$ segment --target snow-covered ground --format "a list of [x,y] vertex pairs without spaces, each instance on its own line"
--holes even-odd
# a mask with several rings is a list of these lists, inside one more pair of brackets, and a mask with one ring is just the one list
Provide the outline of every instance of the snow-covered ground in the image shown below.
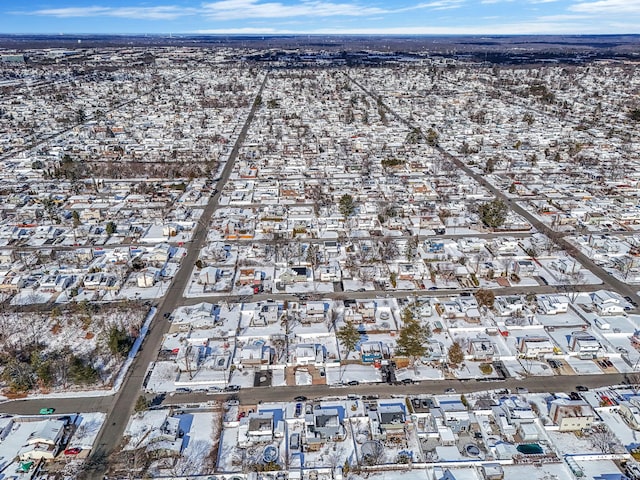
[[381,381],[380,370],[375,368],[373,365],[348,364],[338,368],[330,368],[326,370],[327,384],[334,384],[347,383],[351,381],[357,381],[363,383],[376,383]]
[[83,449],[91,449],[106,417],[106,415],[102,413],[80,413],[75,420],[76,429],[66,448],[79,447]]

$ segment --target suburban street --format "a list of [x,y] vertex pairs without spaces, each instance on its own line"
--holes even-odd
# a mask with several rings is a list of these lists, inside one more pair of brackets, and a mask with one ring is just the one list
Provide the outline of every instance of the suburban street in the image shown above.
[[[398,395],[443,394],[446,389],[453,388],[456,393],[468,393],[496,389],[508,389],[514,391],[518,387],[527,389],[531,392],[570,392],[578,385],[594,388],[625,383],[626,375],[617,373],[611,374],[564,376],[560,375],[496,381],[462,381],[454,379],[422,381],[407,385],[390,385],[381,383],[346,386],[311,385],[270,387],[257,387],[241,390],[232,394],[222,392],[213,394],[198,392],[167,395],[159,405],[166,406],[178,406],[216,401],[220,402],[230,398],[236,398],[244,405],[251,405],[261,402],[288,402],[301,395],[313,400],[354,394],[361,395],[377,395],[382,396]],[[73,397],[75,398],[20,400],[3,404],[3,413],[28,415],[37,413],[40,408],[55,406],[57,414],[70,414],[81,411],[90,411],[111,412],[112,397]]]

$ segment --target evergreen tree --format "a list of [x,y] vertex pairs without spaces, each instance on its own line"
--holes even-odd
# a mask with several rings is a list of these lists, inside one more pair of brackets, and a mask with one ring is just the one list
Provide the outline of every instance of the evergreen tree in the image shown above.
[[345,194],[340,197],[339,203],[339,211],[345,218],[350,216],[354,213],[355,207],[354,199],[350,194]]
[[360,339],[360,334],[357,328],[354,323],[350,319],[336,332],[336,336],[345,348],[346,350],[347,357],[350,352],[354,351],[357,344]]
[[458,341],[454,341],[448,351],[448,357],[449,363],[453,365],[456,368],[463,362],[464,358],[464,353],[461,346]]
[[402,317],[403,325],[399,332],[399,336],[396,342],[396,354],[409,357],[413,364],[416,359],[425,355],[427,351],[427,347],[426,343],[431,335],[431,332],[428,326],[424,326],[415,318],[412,309],[408,307],[403,310]]
[[508,206],[501,200],[497,198],[489,202],[482,204],[479,208],[480,217],[483,223],[488,227],[493,228],[497,228],[503,225],[507,215]]

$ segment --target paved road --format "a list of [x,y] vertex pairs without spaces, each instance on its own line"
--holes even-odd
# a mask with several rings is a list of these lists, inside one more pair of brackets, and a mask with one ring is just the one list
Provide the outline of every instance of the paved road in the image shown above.
[[[409,385],[363,384],[356,386],[331,387],[326,385],[267,387],[248,388],[233,394],[244,405],[254,405],[260,402],[282,402],[291,401],[297,396],[302,395],[312,399],[343,396],[350,394],[367,395],[378,395],[383,398],[395,395],[442,394],[449,388],[453,388],[458,393],[467,393],[506,388],[514,390],[518,387],[525,387],[531,392],[557,392],[574,390],[577,384],[592,388],[623,384],[627,377],[623,374],[599,374],[595,375],[539,377],[530,377],[519,380],[511,379],[496,381],[428,380]],[[56,414],[69,414],[81,411],[95,411],[106,412],[111,406],[111,397],[90,397],[88,398],[69,398],[59,401],[48,399],[11,402],[3,406],[2,412],[13,414],[36,414],[40,408],[56,405]],[[209,394],[205,393],[174,394],[165,398],[161,405],[183,405],[227,400],[232,395],[228,393]]]
[[[194,305],[205,301],[214,303],[223,300],[232,303],[265,301],[270,299],[294,301],[299,300],[301,296],[310,298],[347,299],[365,299],[391,297],[400,298],[429,297],[445,297],[471,293],[478,289],[466,289],[457,288],[453,289],[421,290],[368,290],[364,292],[359,291],[335,292],[315,292],[295,294],[265,293],[252,295],[216,294],[193,297],[184,300],[183,305]],[[561,293],[570,288],[580,292],[592,292],[602,288],[602,284],[594,284],[590,285],[553,285],[519,286],[494,288],[490,289],[496,296],[505,295],[525,295],[530,293],[541,294]]]
[[[140,351],[130,368],[121,389],[116,394],[103,427],[98,436],[91,456],[93,460],[101,459],[113,452],[121,438],[137,399],[141,395],[143,382],[149,365],[154,360],[160,348],[164,334],[168,332],[170,325],[164,317],[169,314],[177,307],[184,303],[182,294],[189,282],[192,270],[207,236],[209,222],[218,204],[219,192],[229,178],[239,151],[255,114],[258,105],[254,103],[224,167],[221,177],[217,185],[218,193],[211,197],[198,223],[192,239],[188,244],[187,255],[183,258],[179,269],[159,306],[158,311]],[[102,479],[104,475],[105,464],[93,461],[94,469],[88,472],[88,478]],[[268,77],[268,73],[263,80],[257,95],[261,95]]]
[[[457,393],[467,393],[506,388],[514,390],[518,387],[525,387],[531,392],[567,392],[575,389],[576,385],[583,385],[589,388],[594,388],[625,383],[625,374],[600,374],[598,375],[535,377],[531,377],[520,380],[511,379],[489,382],[450,380],[430,380],[408,385],[366,384],[355,386],[334,387],[323,385],[280,387],[276,388],[268,387],[259,387],[242,390],[233,395],[244,405],[252,405],[261,402],[270,402],[291,401],[297,396],[302,395],[312,399],[340,396],[345,396],[349,394],[368,395],[378,395],[383,398],[393,395],[442,394],[449,388],[454,388]],[[214,394],[192,393],[190,394],[178,394],[167,397],[163,403],[165,405],[180,405],[205,402],[215,400],[223,401],[231,395],[227,393]]]
[[55,408],[55,414],[66,414],[80,412],[101,412],[105,413],[109,411],[114,400],[112,395],[106,396],[80,397],[53,398],[31,399],[13,400],[0,405],[0,412],[5,413],[26,415],[37,414],[41,408]]

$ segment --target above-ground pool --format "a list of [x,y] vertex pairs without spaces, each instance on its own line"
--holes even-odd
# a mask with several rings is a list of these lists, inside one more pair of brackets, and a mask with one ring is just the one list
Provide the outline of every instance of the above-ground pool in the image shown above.
[[278,457],[278,449],[274,446],[270,445],[266,447],[265,448],[263,454],[263,459],[265,463],[267,463],[274,462]]
[[516,447],[517,451],[525,455],[543,454],[544,452],[541,446],[535,443],[530,443],[532,444],[521,444]]
[[469,456],[474,457],[478,457],[480,454],[480,450],[478,446],[474,444],[468,444],[464,447],[465,453]]

